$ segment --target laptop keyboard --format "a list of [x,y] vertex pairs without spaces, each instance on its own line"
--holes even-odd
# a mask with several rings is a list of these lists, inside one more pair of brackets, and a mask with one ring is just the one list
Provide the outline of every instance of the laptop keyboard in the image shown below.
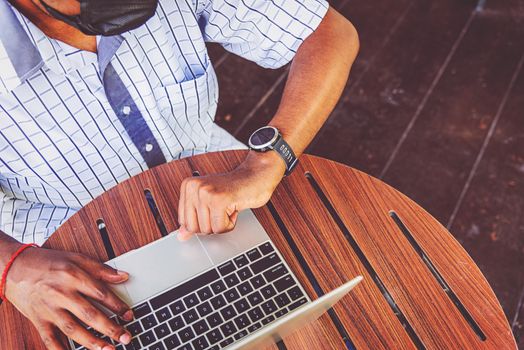
[[[154,350],[213,350],[222,349],[306,303],[308,299],[294,276],[274,248],[269,240],[257,247],[237,256],[217,267],[203,273],[138,305],[133,308],[135,319],[127,323],[112,315],[112,318],[126,327],[133,337],[131,343],[127,345],[119,344],[91,329],[94,334],[115,345],[117,350],[137,350],[141,349]],[[82,346],[72,342],[72,349],[87,350]]]

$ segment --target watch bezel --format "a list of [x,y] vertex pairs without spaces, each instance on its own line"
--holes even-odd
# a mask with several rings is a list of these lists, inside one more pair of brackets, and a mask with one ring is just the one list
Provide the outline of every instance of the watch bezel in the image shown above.
[[[254,131],[250,137],[248,141],[249,147],[254,150],[257,151],[263,151],[267,150],[272,149],[271,145],[272,146],[276,143],[280,135],[280,133],[278,129],[272,126],[264,126]],[[252,139],[255,134],[260,131],[268,128],[273,130],[275,134],[274,135],[271,140],[263,144],[259,145],[255,145],[252,143]]]

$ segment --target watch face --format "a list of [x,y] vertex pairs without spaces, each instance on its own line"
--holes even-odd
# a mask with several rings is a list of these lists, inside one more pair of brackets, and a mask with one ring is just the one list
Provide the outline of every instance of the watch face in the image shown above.
[[278,135],[277,129],[272,127],[265,127],[258,130],[251,136],[250,140],[250,146],[254,148],[260,148],[265,147],[273,143],[276,139]]

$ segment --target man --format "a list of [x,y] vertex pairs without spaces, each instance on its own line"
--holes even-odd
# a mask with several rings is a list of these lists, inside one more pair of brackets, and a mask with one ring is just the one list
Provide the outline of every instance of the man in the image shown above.
[[[205,41],[221,43],[226,49],[268,68],[277,68],[293,60],[281,103],[271,122],[298,157],[323,124],[339,97],[358,49],[357,34],[352,25],[322,0],[159,0],[35,0],[0,0],[0,231],[0,270],[4,270],[22,242],[42,243],[69,217],[89,201],[120,182],[158,164],[203,152],[245,147],[213,122],[218,96],[216,77],[206,51]],[[4,292],[7,299],[32,321],[49,349],[65,349],[58,335],[60,331],[88,349],[114,349],[108,342],[94,336],[81,325],[81,321],[118,342],[127,344],[131,337],[124,328],[108,318],[91,303],[96,300],[126,320],[133,319],[132,310],[110,291],[107,284],[124,282],[129,276],[81,255],[32,247],[19,255],[8,271]],[[233,229],[238,211],[264,205],[285,173],[287,164],[277,152],[250,152],[244,162],[231,173],[186,179],[182,184],[179,209],[180,239],[187,239],[194,233],[220,233]]]

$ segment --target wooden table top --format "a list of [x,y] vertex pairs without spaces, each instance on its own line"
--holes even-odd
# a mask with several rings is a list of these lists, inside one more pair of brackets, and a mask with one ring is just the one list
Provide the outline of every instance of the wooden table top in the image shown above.
[[[516,349],[514,337],[500,305],[486,280],[472,259],[447,230],[430,215],[410,199],[384,183],[352,168],[314,156],[304,155],[297,169],[279,185],[270,202],[253,211],[313,300],[358,275],[364,276],[364,280],[329,313],[285,339],[286,349],[346,349],[351,343],[358,349]],[[243,160],[246,151],[229,151],[201,155],[169,163],[144,172],[120,184],[94,200],[72,217],[46,242],[45,247],[80,252],[103,261],[149,243],[177,229],[178,190],[183,179],[196,173],[203,175],[231,170]],[[0,349],[37,350],[44,348],[34,327],[7,302],[0,306]],[[105,232],[99,230],[100,219],[105,223]],[[154,202],[158,214],[149,206]]]

